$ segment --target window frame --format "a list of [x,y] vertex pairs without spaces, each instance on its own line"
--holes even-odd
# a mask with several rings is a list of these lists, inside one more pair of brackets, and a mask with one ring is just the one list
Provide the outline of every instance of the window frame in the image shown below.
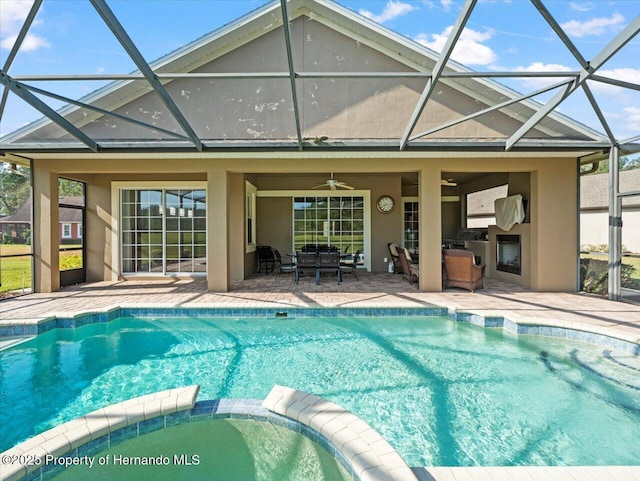
[[245,181],[245,229],[244,233],[245,239],[245,253],[251,253],[256,251],[257,245],[257,226],[256,228],[257,221],[256,210],[257,192],[258,192],[257,187],[248,181]]
[[[290,198],[292,203],[295,197],[336,197],[340,196],[357,197],[363,197],[364,205],[364,246],[365,252],[370,254],[365,256],[364,268],[370,272],[372,260],[371,231],[371,190],[338,190],[334,191],[302,190],[261,190],[257,192],[257,197],[281,197]],[[292,217],[293,215],[293,204],[292,206]],[[294,228],[292,223],[292,233]]]
[[[61,238],[64,239],[71,239],[73,238],[72,233],[72,224],[70,223],[61,223]],[[68,230],[68,233],[65,232]]]
[[[122,235],[121,190],[135,190],[158,189],[163,191],[163,200],[167,191],[176,190],[203,190],[208,199],[207,183],[202,181],[167,182],[163,181],[123,181],[111,183],[111,201],[113,225],[112,236],[112,245],[117,247],[112,250],[112,280],[116,280],[121,276],[132,277],[208,277],[209,262],[207,264],[204,272],[180,272],[166,271],[163,267],[163,272],[124,272],[122,264]],[[208,245],[208,227],[205,227],[205,245]],[[166,224],[163,224],[163,239],[166,234]],[[205,219],[208,214],[208,207]]]

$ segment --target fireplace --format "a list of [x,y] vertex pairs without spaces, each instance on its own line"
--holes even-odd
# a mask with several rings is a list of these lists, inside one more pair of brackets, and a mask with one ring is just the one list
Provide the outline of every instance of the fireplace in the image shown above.
[[521,248],[522,244],[520,235],[496,235],[496,241],[497,247],[496,268],[497,270],[518,275],[522,275],[522,257]]

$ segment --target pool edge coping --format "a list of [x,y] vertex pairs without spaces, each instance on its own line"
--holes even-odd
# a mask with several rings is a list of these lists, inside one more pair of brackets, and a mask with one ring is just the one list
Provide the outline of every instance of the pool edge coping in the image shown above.
[[118,317],[130,315],[136,317],[176,317],[180,315],[207,315],[211,317],[234,317],[273,318],[294,316],[313,317],[336,315],[349,317],[381,315],[416,316],[443,316],[457,322],[467,322],[483,328],[499,328],[516,335],[532,335],[563,338],[611,348],[640,357],[640,337],[616,330],[612,327],[583,324],[578,322],[544,318],[530,319],[517,319],[517,315],[508,317],[501,309],[489,314],[478,312],[472,309],[459,309],[434,305],[407,307],[265,307],[250,307],[232,308],[216,306],[148,306],[137,304],[129,305],[125,304],[92,310],[86,310],[69,315],[55,314],[47,317],[35,318],[26,318],[12,321],[0,320],[0,339],[18,336],[35,336],[56,328],[74,328],[89,324],[108,322]]
[[[209,419],[250,419],[272,423],[304,435],[322,447],[340,463],[355,481],[417,481],[417,477],[396,450],[376,431],[359,417],[338,405],[320,397],[276,384],[264,400],[225,399],[196,402],[200,386],[193,385],[144,395],[105,407],[45,431],[1,453],[0,465],[3,469],[0,477],[1,481],[18,481],[28,479],[50,479],[66,468],[60,465],[46,463],[47,457],[82,457],[95,455],[124,441],[184,422],[197,422]],[[31,460],[32,464],[25,465],[18,462],[5,464],[7,456],[24,461]],[[177,414],[177,418],[169,416]]]

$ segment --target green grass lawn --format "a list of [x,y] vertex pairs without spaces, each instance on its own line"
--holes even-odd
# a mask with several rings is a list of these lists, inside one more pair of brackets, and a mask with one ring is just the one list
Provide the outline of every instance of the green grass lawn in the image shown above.
[[[31,289],[31,256],[26,255],[20,257],[4,258],[0,259],[0,282],[1,280],[0,292],[19,290],[23,288],[27,289]],[[0,248],[0,254],[5,255],[29,254],[31,251],[31,246],[25,245],[2,245]]]
[[[0,279],[1,281],[0,292],[4,292],[31,288],[31,256],[27,255],[31,252],[31,247],[27,245],[2,245],[0,248],[0,254],[5,255],[11,255],[28,254],[18,257],[4,258],[0,259]],[[60,252],[60,270],[65,270],[78,268],[82,268],[82,258],[81,251]]]

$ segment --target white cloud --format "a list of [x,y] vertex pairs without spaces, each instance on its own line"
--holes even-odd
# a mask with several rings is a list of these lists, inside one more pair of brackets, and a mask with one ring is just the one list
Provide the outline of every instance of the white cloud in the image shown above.
[[587,36],[594,36],[602,34],[613,28],[621,26],[625,19],[620,13],[614,13],[610,18],[600,17],[582,22],[577,20],[574,20],[561,24],[561,26],[567,34],[580,38]]
[[[493,38],[493,31],[479,32],[465,27],[452,54],[452,59],[465,65],[488,65],[494,63],[498,57],[496,53],[488,46],[481,43]],[[454,27],[449,25],[442,33],[428,35],[423,33],[418,35],[415,39],[417,42],[437,52],[441,52]]]
[[613,79],[640,84],[640,69],[626,68],[619,68],[615,69],[606,69],[598,70],[595,74],[605,77],[613,78]]
[[[534,62],[525,67],[521,66],[512,69],[516,72],[567,72],[577,70],[571,68],[568,66],[560,64],[547,64],[540,62]],[[564,78],[554,77],[555,78],[547,77],[532,77],[522,79],[523,85],[528,88],[538,89],[562,81]]]
[[396,18],[407,14],[417,9],[418,8],[409,4],[398,1],[389,0],[382,12],[378,16],[367,10],[360,10],[359,13],[364,16],[378,23],[383,23]]
[[625,119],[628,123],[627,128],[632,131],[637,132],[640,128],[640,107],[628,107],[623,109],[625,115]]
[[[596,71],[596,75],[609,78],[637,84],[640,85],[640,69],[626,68],[618,68],[616,69],[605,69]],[[589,82],[589,87],[595,92],[612,96],[624,96],[628,93],[627,89],[596,81]]]
[[591,2],[571,2],[570,5],[571,10],[577,11],[580,12],[585,12],[593,10],[595,7],[593,3]]
[[[33,4],[33,0],[0,0],[0,48],[10,50],[13,46],[20,30]],[[50,47],[49,42],[44,38],[29,32],[23,42],[21,47],[21,51],[32,51],[41,48],[46,48]],[[31,29],[40,22],[36,21],[32,24]]]
[[[49,42],[42,37],[32,34],[28,34],[24,39],[20,48],[20,51],[32,51],[36,50],[40,48],[49,48],[50,46]],[[13,36],[5,38],[0,42],[0,48],[4,49],[9,50],[14,46],[17,35],[13,35]]]
[[441,0],[441,4],[444,10],[445,11],[449,11],[453,2],[451,1],[453,0]]

